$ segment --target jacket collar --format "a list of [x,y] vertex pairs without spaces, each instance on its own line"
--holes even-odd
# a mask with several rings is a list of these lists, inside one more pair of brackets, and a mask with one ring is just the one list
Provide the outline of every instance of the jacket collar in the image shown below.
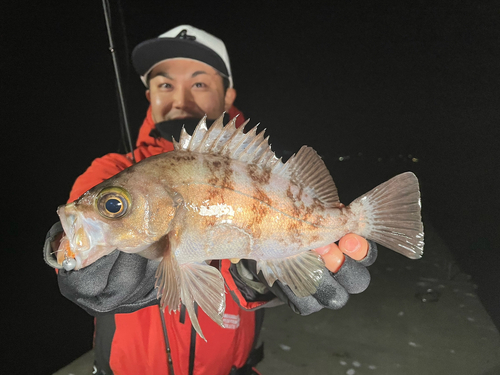
[[[139,132],[136,144],[137,147],[144,146],[157,145],[158,143],[157,139],[159,135],[167,141],[171,142],[171,136],[173,135],[178,138],[182,124],[179,126],[174,124],[170,130],[168,124],[162,127],[167,128],[163,132],[159,129],[155,131],[157,128],[152,117],[151,105],[149,106],[143,123],[139,131]],[[225,122],[238,115],[236,122],[236,127],[241,126],[245,120],[243,113],[233,105],[227,113],[225,118]],[[191,135],[194,129],[186,128]],[[164,122],[157,124],[161,129]]]

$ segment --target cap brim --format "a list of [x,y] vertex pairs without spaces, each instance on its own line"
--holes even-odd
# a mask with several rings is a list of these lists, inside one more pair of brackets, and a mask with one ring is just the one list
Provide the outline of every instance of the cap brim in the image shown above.
[[153,66],[162,61],[173,58],[187,58],[200,61],[209,65],[227,77],[229,77],[228,71],[221,57],[211,49],[195,41],[176,38],[157,38],[142,42],[133,49],[132,56],[132,63],[137,73],[142,76],[148,73]]

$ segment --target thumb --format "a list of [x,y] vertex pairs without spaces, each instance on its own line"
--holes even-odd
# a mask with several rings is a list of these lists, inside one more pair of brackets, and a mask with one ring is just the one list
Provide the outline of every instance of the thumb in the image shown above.
[[339,243],[339,247],[342,252],[347,255],[351,258],[359,261],[366,257],[369,249],[369,245],[367,240],[360,236],[352,233],[349,233],[340,239]]

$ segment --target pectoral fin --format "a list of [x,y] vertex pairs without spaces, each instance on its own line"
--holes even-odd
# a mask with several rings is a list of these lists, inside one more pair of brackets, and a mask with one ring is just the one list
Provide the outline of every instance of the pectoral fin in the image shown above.
[[160,264],[156,272],[156,281],[155,286],[157,289],[157,297],[162,299],[160,301],[160,306],[163,312],[168,305],[169,312],[175,311],[179,310],[181,294],[180,296],[181,280],[181,271],[176,259],[171,251],[166,251]]
[[225,310],[225,294],[223,277],[217,269],[205,263],[189,263],[179,265],[172,251],[168,251],[159,265],[156,275],[157,279],[156,283],[159,298],[161,297],[160,305],[163,310],[168,306],[169,312],[178,310],[181,302],[185,305],[194,328],[203,339],[205,339],[198,321],[194,306],[195,301],[209,317],[222,327],[223,325],[223,314]]
[[180,266],[181,272],[181,299],[187,310],[194,328],[203,339],[206,340],[199,325],[194,308],[195,301],[207,315],[219,325],[223,328],[223,316],[225,309],[225,294],[223,277],[217,269],[205,263],[188,263]]
[[323,276],[324,264],[319,255],[312,251],[308,251],[290,257],[284,258],[261,260],[257,262],[257,272],[262,271],[263,275],[271,287],[277,279],[290,287],[291,290],[299,297],[305,297],[315,293]]

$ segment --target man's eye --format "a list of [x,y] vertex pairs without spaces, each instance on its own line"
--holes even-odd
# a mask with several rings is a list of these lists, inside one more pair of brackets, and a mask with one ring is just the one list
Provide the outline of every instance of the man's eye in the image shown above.
[[166,89],[171,89],[172,87],[172,85],[168,83],[162,83],[158,86],[161,88]]
[[206,84],[201,82],[198,82],[194,84],[193,87],[198,88],[206,88],[207,86]]

